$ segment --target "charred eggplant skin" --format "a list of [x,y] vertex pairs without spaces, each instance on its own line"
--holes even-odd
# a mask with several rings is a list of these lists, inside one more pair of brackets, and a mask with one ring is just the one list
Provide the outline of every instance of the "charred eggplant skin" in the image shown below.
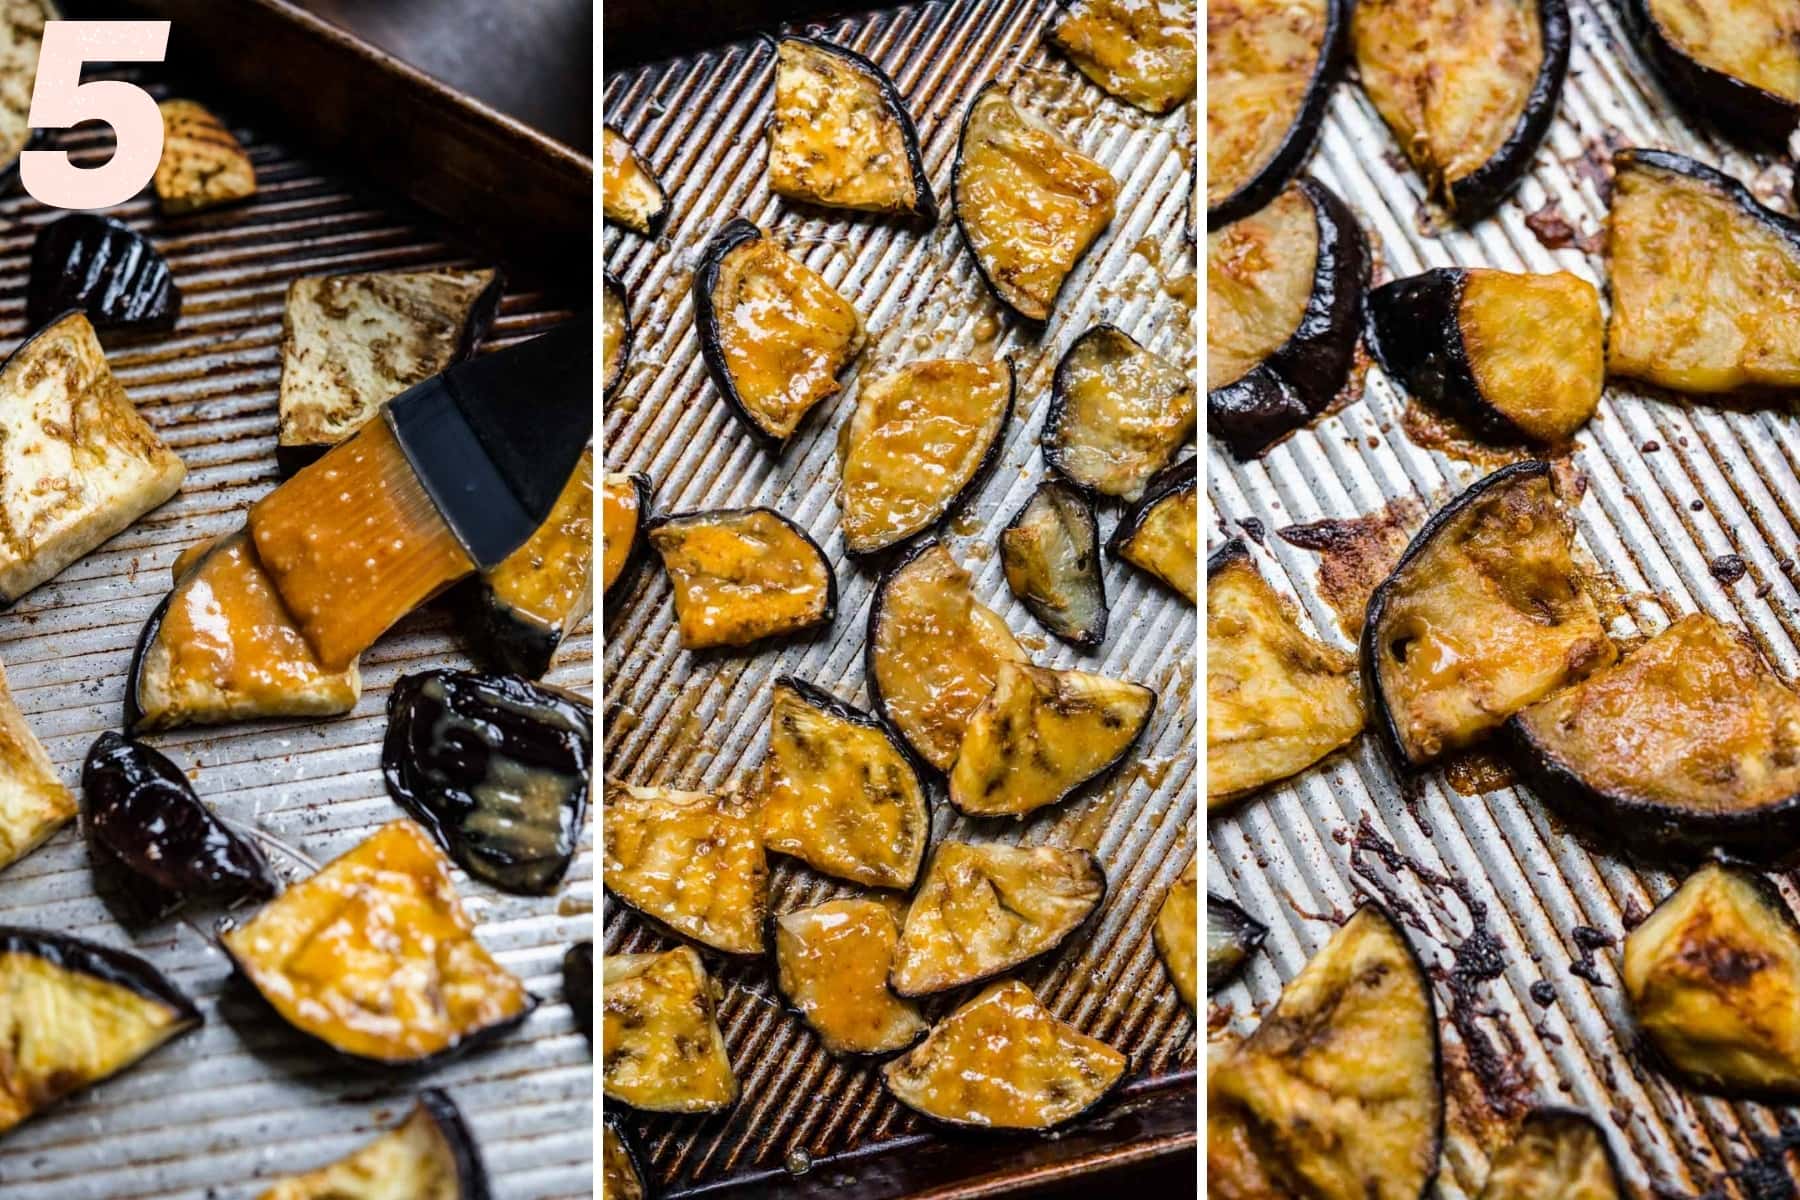
[[1701,119],[1728,138],[1757,145],[1780,146],[1800,123],[1800,106],[1761,87],[1701,63],[1676,46],[1650,11],[1650,0],[1615,0],[1615,5],[1632,43],[1641,51],[1673,100],[1687,112]]
[[64,934],[18,926],[0,926],[0,956],[11,954],[29,955],[63,969],[102,980],[127,989],[164,1005],[188,1028],[198,1027],[204,1019],[199,1009],[159,972],[146,961],[134,955],[94,942]]
[[647,525],[655,519],[653,512],[653,485],[648,475],[641,472],[634,472],[628,476],[637,494],[638,516],[632,544],[625,563],[613,585],[605,590],[602,597],[602,605],[606,616],[610,616],[631,593],[646,560],[649,548],[647,533]]
[[603,379],[603,400],[611,400],[625,377],[635,338],[635,326],[630,314],[629,294],[622,281],[609,270],[603,272],[603,283],[606,291],[611,294],[621,306],[625,314],[620,340],[615,351],[619,370],[612,378]]

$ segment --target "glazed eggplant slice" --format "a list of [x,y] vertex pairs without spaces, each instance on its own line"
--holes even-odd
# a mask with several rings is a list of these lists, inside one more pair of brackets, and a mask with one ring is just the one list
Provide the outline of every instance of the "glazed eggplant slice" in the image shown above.
[[1236,1197],[1303,1197],[1307,1200],[1420,1200],[1436,1177],[1443,1130],[1444,1098],[1440,1083],[1437,1021],[1431,983],[1403,931],[1385,910],[1366,902],[1283,990],[1277,1004],[1247,1038],[1214,1051],[1208,1063],[1207,1170],[1209,1194]]
[[952,178],[953,209],[957,224],[984,280],[999,300],[1027,321],[1048,320],[1065,278],[1114,216],[1119,184],[1101,164],[1081,154],[1049,125],[1017,108],[1004,85],[992,81],[975,96],[965,116]]
[[761,954],[769,891],[768,870],[754,801],[735,792],[688,792],[607,782],[602,825],[605,888],[618,900],[678,934],[726,954]]
[[241,145],[217,117],[196,101],[169,98],[158,103],[164,126],[163,150],[152,181],[161,211],[166,215],[186,214],[249,198],[255,194],[257,185],[253,164]]
[[1232,981],[1264,941],[1268,933],[1268,927],[1255,919],[1234,902],[1208,892],[1207,897],[1207,991],[1209,995]]
[[1259,211],[1207,236],[1207,344],[1208,432],[1222,441],[1239,460],[1249,460],[1326,410],[1345,386],[1354,364],[1370,267],[1368,244],[1353,215],[1335,194],[1314,180],[1304,177]]
[[669,208],[665,191],[658,177],[624,134],[610,125],[604,125],[602,139],[603,163],[602,192],[604,220],[647,237],[657,235],[666,220]]
[[608,270],[604,275],[602,338],[602,385],[603,399],[610,400],[621,382],[630,357],[635,335],[635,330],[630,311],[629,295],[622,282]]
[[62,15],[52,0],[17,0],[8,6],[5,27],[0,30],[0,58],[7,76],[14,84],[0,102],[0,178],[15,178],[20,153],[38,141],[40,135],[34,133],[29,114],[45,23]]
[[303,882],[291,886],[248,921],[221,933],[220,942],[238,971],[288,1025],[343,1055],[389,1067],[432,1063],[490,1041],[522,1022],[537,1003],[522,982],[497,962],[473,935],[473,923],[455,893],[448,862],[419,825],[401,818],[387,824]]
[[1372,593],[1359,648],[1365,703],[1384,746],[1398,764],[1414,768],[1482,739],[1514,713],[1610,664],[1617,654],[1572,559],[1573,522],[1554,486],[1549,463],[1529,459],[1504,468],[1476,482],[1428,521],[1407,547],[1394,571]]
[[1003,530],[999,538],[1000,557],[1010,589],[1038,621],[1055,636],[1086,650],[1098,647],[1105,639],[1108,614],[1101,563],[1098,525],[1092,505],[1080,490],[1061,480],[1045,480]]
[[670,577],[682,644],[688,650],[746,646],[763,639],[794,635],[829,625],[835,617],[837,593],[835,576],[823,551],[801,528],[770,508],[752,508],[680,514],[656,519],[645,526],[646,536]]
[[1477,1200],[1625,1200],[1626,1195],[1607,1136],[1587,1114],[1568,1109],[1547,1108],[1535,1110],[1526,1116],[1513,1140],[1492,1158],[1488,1177]]
[[1170,465],[1151,480],[1142,499],[1122,516],[1108,542],[1109,554],[1151,574],[1185,597],[1190,604],[1198,604],[1198,536],[1197,458],[1190,457]]
[[1129,1065],[1128,1057],[1102,1042],[1087,1036],[1043,1007],[1028,986],[1015,980],[993,984],[938,1023],[919,1046],[882,1068],[884,1085],[894,1098],[932,1121],[958,1127],[1046,1131],[1089,1113],[1121,1081]]
[[1046,460],[1054,470],[1085,489],[1134,502],[1141,498],[1149,481],[1170,463],[1196,427],[1196,397],[1189,373],[1146,349],[1117,327],[1103,323],[1086,331],[1069,346],[1054,373],[1050,408],[1041,437]]
[[761,444],[778,451],[813,407],[841,390],[839,378],[866,345],[866,333],[859,313],[824,277],[788,253],[755,225],[739,217],[724,225],[706,246],[693,277],[692,292],[703,357],[713,382],[733,412]]
[[604,1098],[644,1111],[699,1115],[719,1111],[736,1102],[739,1090],[715,1016],[721,992],[694,949],[683,947],[660,953],[606,956],[603,961],[602,1081]]
[[1077,0],[1047,37],[1087,77],[1108,94],[1151,114],[1166,114],[1197,95],[1198,63],[1195,41],[1198,15],[1195,0]]
[[1351,656],[1312,639],[1297,624],[1292,610],[1262,577],[1244,541],[1235,538],[1211,555],[1207,565],[1207,801],[1211,811],[1306,769],[1357,737],[1365,722]]
[[634,583],[648,543],[645,533],[652,509],[652,486],[649,477],[641,473],[629,474],[608,472],[603,479],[599,508],[601,520],[601,582],[603,603],[610,605],[624,598]]
[[563,995],[572,1012],[577,1025],[593,1046],[593,943],[585,940],[572,945],[565,953],[562,966]]
[[1601,396],[1605,374],[1605,335],[1598,293],[1592,284],[1566,272],[1536,276],[1481,268],[1439,268],[1376,288],[1368,298],[1372,345],[1384,369],[1412,393],[1490,439],[1564,445],[1593,414]]
[[478,1146],[448,1094],[435,1088],[422,1092],[406,1120],[341,1160],[309,1173],[284,1179],[262,1193],[258,1200],[384,1200],[389,1197],[411,1200],[491,1200],[488,1177]]
[[591,790],[593,715],[590,703],[573,694],[514,677],[439,669],[402,676],[387,700],[388,726],[383,748],[383,772],[389,794],[473,876],[508,892],[540,896],[555,891],[575,855]]
[[1097,859],[1089,851],[1047,846],[1026,847],[947,841],[935,850],[907,911],[889,979],[895,993],[909,997],[938,993],[989,978],[1056,948],[1098,908],[1107,886]]
[[7,684],[4,668],[0,666],[0,868],[4,868],[36,849],[76,814],[78,805],[73,793],[63,783],[48,754],[17,707]]
[[776,680],[769,722],[770,740],[760,791],[762,838],[767,849],[800,859],[818,871],[870,887],[909,889],[916,879],[930,834],[930,817],[925,790],[902,743],[882,722],[809,683],[785,675]]
[[898,731],[917,754],[937,770],[948,772],[954,765],[967,721],[993,688],[1001,661],[1025,662],[1027,656],[999,615],[973,597],[970,575],[940,542],[932,541],[919,545],[891,567],[879,585],[871,609],[866,646],[866,673],[877,712]]
[[1719,1094],[1786,1102],[1800,1095],[1800,929],[1778,891],[1762,877],[1730,865],[1710,863],[1691,875],[1626,937],[1620,974],[1636,1025],[1669,1069],[1695,1088]]
[[600,1170],[600,1195],[610,1200],[647,1200],[649,1193],[647,1178],[639,1156],[624,1127],[608,1113],[603,1119],[603,1137]]
[[949,779],[948,799],[965,816],[1021,816],[1063,800],[1123,761],[1147,726],[1156,700],[1153,691],[1139,684],[1079,670],[1054,670],[1005,660],[999,664],[994,688],[969,717]]
[[1782,144],[1800,121],[1800,10],[1789,3],[1767,0],[1622,0],[1618,5],[1634,45],[1641,49],[1672,99],[1730,136]]
[[1800,387],[1800,222],[1760,205],[1740,182],[1690,159],[1660,150],[1623,150],[1614,154],[1615,178],[1608,237],[1612,313],[1608,329],[1608,372],[1680,391],[1705,394]]
[[1491,211],[1527,170],[1555,115],[1568,65],[1572,30],[1566,0],[1498,0],[1472,5],[1456,0],[1359,0],[1351,7],[1350,38],[1362,86],[1425,185],[1429,196],[1465,224]]
[[912,216],[935,225],[937,212],[912,119],[894,82],[872,61],[855,52],[813,37],[787,36],[776,42],[775,103],[768,130],[770,187],[779,196],[829,207]]
[[833,1055],[874,1055],[892,1053],[913,1045],[928,1029],[915,1003],[895,996],[887,984],[898,936],[898,926],[890,906],[879,900],[851,899],[832,901],[780,915],[774,923],[774,951],[778,988]]
[[96,328],[136,332],[166,331],[173,328],[181,308],[181,295],[167,263],[149,239],[120,221],[94,213],[73,213],[41,228],[33,244],[26,319],[36,328],[70,309],[81,309]]
[[841,440],[842,468],[841,508],[846,550],[852,554],[867,554],[886,549],[934,527],[976,494],[998,458],[1016,390],[1011,359],[994,362],[927,360],[908,363],[890,374],[864,381]]
[[8,1051],[0,1060],[0,1135],[72,1093],[124,1070],[168,1041],[199,1027],[203,1019],[198,1009],[147,962],[131,954],[60,933],[0,925],[0,993],[8,1002],[0,1006],[0,1042]]
[[[1153,931],[1153,940],[1162,963],[1183,1002],[1192,1010],[1197,1007],[1197,958],[1195,941],[1198,918],[1197,904],[1198,894],[1197,861],[1192,859],[1176,882],[1169,888],[1159,909]],[[1208,985],[1211,991],[1211,950],[1210,899],[1209,895]]]

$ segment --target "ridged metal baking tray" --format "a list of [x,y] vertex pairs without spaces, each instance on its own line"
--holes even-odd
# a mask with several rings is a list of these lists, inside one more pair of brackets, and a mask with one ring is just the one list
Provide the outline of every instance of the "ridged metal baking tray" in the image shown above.
[[[1523,787],[1459,796],[1436,771],[1410,795],[1365,736],[1349,751],[1208,825],[1210,883],[1274,927],[1243,982],[1216,997],[1238,1029],[1247,1029],[1334,928],[1326,916],[1345,913],[1373,878],[1409,904],[1418,925],[1412,933],[1427,961],[1450,972],[1453,952],[1484,928],[1503,949],[1506,971],[1465,998],[1462,1021],[1495,1051],[1485,1071],[1466,1067],[1449,1014],[1454,990],[1439,977],[1450,1078],[1463,1103],[1453,1103],[1441,1195],[1461,1198],[1478,1188],[1500,1113],[1525,1101],[1582,1107],[1605,1127],[1633,1184],[1658,1196],[1793,1196],[1782,1151],[1796,1140],[1791,1115],[1769,1107],[1704,1099],[1656,1074],[1639,1059],[1616,971],[1619,950],[1575,929],[1585,926],[1616,942],[1677,880],[1582,848]],[[1588,485],[1577,512],[1578,542],[1622,600],[1615,633],[1648,634],[1695,608],[1746,627],[1790,679],[1800,670],[1800,597],[1792,571],[1800,536],[1800,426],[1790,411],[1728,409],[1609,384],[1598,415],[1578,437],[1571,464]],[[1789,168],[1745,156],[1678,114],[1604,0],[1571,0],[1575,33],[1571,68],[1557,119],[1525,182],[1495,217],[1465,231],[1426,233],[1419,185],[1367,98],[1352,81],[1338,84],[1310,171],[1346,198],[1377,245],[1378,280],[1451,264],[1576,273],[1605,288],[1599,250],[1546,249],[1524,221],[1551,200],[1584,236],[1604,228],[1599,166],[1616,144],[1678,149],[1745,179],[1763,201],[1792,212]],[[1261,527],[1257,563],[1330,643],[1352,648],[1318,585],[1318,555],[1284,541],[1276,531],[1294,524],[1380,512],[1398,497],[1432,511],[1489,469],[1415,445],[1402,430],[1404,393],[1373,368],[1364,398],[1244,465],[1213,443],[1208,456],[1209,544]],[[1386,871],[1378,853],[1355,851],[1360,823],[1420,866]],[[1740,555],[1749,568],[1736,583],[1708,566],[1722,555]],[[1528,995],[1542,979],[1558,998],[1546,1008]],[[1455,887],[1423,882],[1431,871],[1458,881]]]
[[[1096,792],[1023,825],[975,828],[974,836],[1093,846],[1107,869],[1111,891],[1089,935],[1019,973],[1056,1012],[1131,1054],[1136,1085],[1122,1112],[1056,1142],[938,1137],[885,1095],[873,1067],[834,1064],[782,1005],[765,966],[709,962],[726,989],[721,1020],[744,1096],[730,1113],[709,1120],[632,1117],[658,1182],[677,1193],[899,1195],[930,1183],[956,1194],[1013,1189],[1092,1164],[1193,1145],[1195,1026],[1168,983],[1149,936],[1157,905],[1195,850],[1196,612],[1167,590],[1115,562],[1105,568],[1114,621],[1102,654],[1079,656],[1046,635],[1008,593],[994,545],[1000,528],[1046,473],[1037,442],[1055,358],[1085,328],[1109,319],[1176,362],[1194,363],[1193,248],[1183,234],[1183,214],[1193,197],[1192,112],[1151,119],[1105,97],[1040,44],[1058,6],[1045,0],[908,4],[813,27],[881,64],[895,79],[919,125],[924,162],[946,215],[928,234],[896,222],[804,211],[770,195],[762,131],[772,100],[773,48],[753,39],[608,74],[605,117],[631,137],[670,189],[673,213],[658,243],[608,228],[606,263],[628,285],[639,336],[628,376],[604,417],[606,469],[648,472],[659,512],[767,503],[797,521],[825,548],[841,584],[837,619],[828,637],[800,645],[700,656],[679,649],[667,579],[653,567],[604,619],[604,770],[638,784],[708,787],[751,774],[763,757],[771,680],[790,672],[866,706],[863,649],[874,570],[847,560],[837,528],[835,431],[855,400],[856,382],[912,358],[1015,354],[1020,400],[997,470],[945,534],[983,599],[998,608],[1040,661],[1116,673],[1154,686],[1160,705],[1133,767]],[[1000,318],[948,216],[948,183],[962,115],[975,90],[997,74],[1021,79],[1020,97],[1111,169],[1122,185],[1116,220],[1075,271],[1042,337]],[[780,457],[754,446],[708,381],[692,322],[691,275],[710,232],[738,214],[771,228],[857,305],[872,335],[843,392],[810,418]],[[778,858],[772,895],[778,911],[847,891]],[[603,926],[607,953],[667,946],[635,917],[609,904]],[[974,829],[939,808],[934,834]]]
[[[445,1087],[466,1115],[502,1200],[547,1200],[592,1195],[593,1066],[588,1047],[561,998],[560,957],[571,942],[592,936],[593,862],[588,844],[554,898],[511,897],[456,875],[482,941],[544,1001],[522,1028],[487,1049],[415,1078],[354,1071],[324,1059],[230,980],[226,960],[213,944],[210,912],[159,924],[132,939],[96,894],[86,851],[74,824],[0,875],[0,922],[46,927],[135,950],[200,1003],[205,1027],[0,1138],[0,1194],[21,1200],[250,1200],[275,1176],[325,1165],[401,1119],[421,1086]],[[93,737],[119,726],[127,667],[139,629],[170,584],[169,565],[184,547],[241,525],[247,505],[277,483],[274,452],[284,289],[302,275],[478,263],[460,237],[393,196],[365,188],[349,164],[319,161],[242,119],[231,98],[190,82],[134,75],[156,94],[194,96],[216,110],[250,151],[260,192],[246,205],[165,220],[147,194],[113,211],[158,244],[185,296],[175,331],[143,338],[106,338],[109,362],[139,410],[188,464],[188,478],[175,498],[0,615],[0,655],[19,706],[72,787]],[[260,722],[158,735],[151,739],[191,774],[198,793],[225,816],[322,863],[402,812],[387,796],[378,765],[388,689],[404,672],[467,662],[446,614],[428,607],[363,655],[364,694],[352,715],[315,722]],[[32,236],[58,214],[15,191],[0,199],[0,352],[10,351],[26,331],[24,304]],[[526,337],[568,316],[568,301],[520,274],[510,279],[487,349]],[[560,652],[550,680],[586,693],[592,685],[592,636],[586,629]],[[58,142],[91,164],[110,153],[100,134],[75,133]],[[282,849],[270,848],[271,863],[289,880],[310,870]]]

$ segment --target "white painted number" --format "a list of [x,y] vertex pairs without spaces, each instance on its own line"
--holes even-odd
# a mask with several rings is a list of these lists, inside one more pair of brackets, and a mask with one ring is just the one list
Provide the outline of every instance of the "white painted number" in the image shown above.
[[29,115],[32,128],[67,129],[87,121],[101,121],[113,129],[117,146],[109,161],[97,167],[77,167],[63,150],[25,150],[21,156],[20,173],[24,189],[42,204],[63,209],[90,209],[114,206],[132,198],[151,181],[161,156],[164,126],[155,100],[139,86],[118,80],[80,81],[84,63],[164,61],[170,29],[169,21],[52,20],[46,23]]

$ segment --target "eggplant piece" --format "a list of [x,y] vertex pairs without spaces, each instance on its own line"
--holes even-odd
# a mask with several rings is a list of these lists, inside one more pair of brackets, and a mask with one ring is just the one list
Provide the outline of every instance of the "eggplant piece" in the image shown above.
[[1460,222],[1469,223],[1493,210],[1528,168],[1555,115],[1568,67],[1572,33],[1566,0],[1494,0],[1472,5],[1459,0],[1358,0],[1351,10],[1350,39],[1362,87],[1425,184],[1429,198],[1444,206]]
[[90,852],[98,862],[115,868],[128,895],[146,918],[161,918],[197,896],[228,903],[249,899],[271,900],[279,886],[262,852],[219,820],[196,795],[186,775],[155,748],[103,731],[90,748],[82,768],[81,785],[86,805],[85,826]]
[[0,1006],[0,1042],[8,1051],[0,1060],[0,1135],[68,1095],[126,1069],[162,1045],[202,1025],[203,1018],[196,1006],[145,960],[119,950],[60,933],[0,925],[0,993],[8,1002]]
[[715,1016],[721,993],[694,949],[683,947],[660,953],[609,955],[603,959],[602,1081],[604,1098],[642,1111],[685,1114],[718,1112],[734,1104],[740,1093]]
[[1155,116],[1168,113],[1197,95],[1198,61],[1195,43],[1198,11],[1194,0],[1077,0],[1050,32],[1047,39],[1087,77],[1108,94]]
[[1660,150],[1621,150],[1614,155],[1615,181],[1607,233],[1612,311],[1608,331],[1608,372],[1680,391],[1707,394],[1800,388],[1800,222],[1760,205],[1740,182],[1692,159]]
[[235,137],[215,115],[194,100],[170,99],[158,103],[164,129],[162,152],[152,182],[163,215],[183,215],[246,199],[256,194],[257,184],[253,162]]
[[931,360],[908,363],[892,373],[865,381],[843,433],[841,506],[845,548],[850,554],[868,554],[887,549],[937,526],[977,493],[999,457],[1016,390],[1014,366],[1010,359],[997,362]]
[[956,1127],[1044,1132],[1081,1117],[1101,1102],[1122,1079],[1130,1064],[1127,1056],[1061,1020],[1041,1005],[1029,987],[1015,980],[993,984],[938,1023],[919,1046],[882,1068],[883,1082],[893,1098],[932,1121]]
[[731,791],[712,793],[632,786],[608,780],[602,822],[605,889],[618,900],[675,933],[725,954],[761,954],[769,889],[768,869],[754,800]]
[[1209,1194],[1234,1197],[1303,1197],[1307,1200],[1421,1200],[1437,1177],[1444,1113],[1437,1018],[1429,975],[1400,927],[1379,904],[1367,901],[1284,988],[1275,1006],[1247,1038],[1213,1052],[1208,1063],[1207,1174]]
[[789,636],[829,626],[836,616],[837,584],[825,552],[798,526],[770,508],[748,508],[672,515],[647,522],[644,532],[670,577],[682,644],[688,650],[746,646],[763,639]]
[[608,1200],[648,1200],[650,1193],[641,1158],[623,1125],[610,1114],[603,1116],[602,1145],[600,1168],[600,1194]]
[[318,717],[348,713],[360,699],[361,679],[356,661],[340,672],[324,668],[282,601],[247,532],[241,531],[190,548],[175,564],[176,583],[145,624],[135,648],[126,690],[124,721],[128,733],[269,717]]
[[1643,53],[1672,100],[1729,136],[1780,146],[1800,122],[1800,12],[1789,5],[1753,0],[1619,0],[1617,7],[1632,41]]
[[1800,928],[1778,891],[1765,878],[1735,866],[1714,862],[1693,873],[1625,938],[1620,975],[1636,1026],[1668,1068],[1690,1086],[1714,1094],[1786,1103],[1800,1095]]
[[1142,499],[1122,516],[1108,541],[1108,553],[1154,576],[1186,598],[1190,604],[1198,604],[1198,582],[1196,576],[1199,548],[1197,481],[1197,458],[1189,457],[1167,467],[1151,480]]
[[1055,949],[1101,905],[1107,884],[1098,860],[1089,851],[1047,846],[1026,847],[946,841],[935,850],[906,914],[889,979],[893,991],[904,998],[933,994],[987,979]]
[[724,225],[706,246],[693,277],[692,294],[703,357],[712,381],[734,414],[761,445],[779,452],[811,408],[842,390],[839,377],[863,350],[868,339],[860,314],[824,277],[791,255],[755,225],[739,217]]
[[1063,800],[1123,762],[1149,724],[1156,694],[1141,684],[1077,670],[1055,670],[1004,660],[998,667],[995,686],[969,717],[949,779],[948,802],[965,816],[1022,816]]
[[1370,293],[1368,304],[1373,348],[1384,369],[1410,392],[1490,439],[1564,445],[1597,409],[1605,378],[1605,333],[1598,292],[1593,285],[1565,271],[1541,276],[1478,268],[1440,268],[1386,284]]
[[307,1174],[286,1178],[262,1193],[258,1200],[382,1200],[391,1197],[413,1200],[491,1200],[488,1175],[477,1144],[449,1094],[435,1088],[423,1091],[406,1120],[346,1157]]
[[641,473],[629,474],[608,472],[603,479],[599,509],[601,521],[601,580],[603,603],[610,606],[624,599],[634,583],[648,545],[645,528],[651,518],[652,504],[652,485],[648,476]]
[[602,339],[602,399],[610,401],[622,381],[629,362],[635,336],[635,327],[631,317],[629,295],[623,283],[609,270],[604,275]]
[[94,213],[72,213],[39,229],[33,245],[26,318],[33,327],[41,326],[69,309],[81,309],[97,329],[115,329],[133,332],[158,332],[173,329],[181,308],[181,293],[167,264],[150,239],[120,221]]
[[1307,769],[1354,739],[1363,729],[1364,716],[1352,657],[1303,633],[1291,609],[1260,574],[1244,541],[1233,538],[1207,560],[1207,803],[1213,811]]
[[1365,704],[1384,747],[1397,764],[1414,769],[1478,741],[1522,709],[1612,663],[1618,654],[1572,560],[1573,521],[1555,490],[1549,463],[1526,459],[1480,479],[1431,518],[1408,545],[1393,572],[1372,592],[1358,650]]
[[4,667],[0,667],[0,868],[5,868],[35,850],[77,814],[77,802],[71,790],[63,783],[48,754],[17,707],[7,683]]
[[565,953],[562,966],[562,983],[564,997],[572,1012],[576,1022],[592,1048],[593,1040],[593,945],[590,939],[573,944]]
[[625,135],[611,125],[603,125],[602,151],[603,155],[602,174],[603,219],[646,237],[653,237],[660,233],[669,213],[668,200],[660,179]]
[[421,827],[409,820],[397,818],[302,882],[291,886],[248,921],[222,931],[219,941],[238,972],[289,1026],[344,1056],[389,1067],[433,1064],[493,1040],[523,1022],[538,1003],[521,981],[492,957],[473,934],[474,925],[455,893],[448,862]]
[[1232,981],[1262,944],[1269,932],[1267,926],[1254,918],[1232,901],[1207,892],[1207,991],[1209,995]]
[[777,195],[823,206],[914,217],[935,225],[937,210],[920,152],[917,133],[903,98],[889,76],[863,55],[814,37],[785,36],[776,43],[775,103],[768,129],[770,187]]
[[545,896],[555,891],[576,853],[591,790],[593,716],[591,704],[579,696],[514,677],[439,669],[402,676],[389,694],[382,766],[387,788],[400,807],[427,829],[469,874],[507,892]]
[[11,85],[6,99],[0,102],[0,179],[9,183],[16,178],[21,152],[45,141],[45,134],[32,128],[29,112],[46,21],[62,18],[62,14],[52,0],[17,0],[8,6],[5,26],[0,31],[0,57]]
[[1084,332],[1067,348],[1054,373],[1049,413],[1040,437],[1047,462],[1055,471],[1086,490],[1134,502],[1141,498],[1150,480],[1173,460],[1183,443],[1192,437],[1196,422],[1196,392],[1189,373],[1148,350],[1115,326],[1103,323]]
[[882,722],[809,683],[785,675],[776,680],[769,721],[770,741],[760,790],[761,834],[766,849],[800,859],[816,870],[869,887],[909,889],[917,877],[930,835],[930,815],[924,788],[902,743]]
[[1354,216],[1335,194],[1312,178],[1302,178],[1257,213],[1207,234],[1207,356],[1208,428],[1241,462],[1251,459],[1328,409],[1349,379],[1355,359],[1370,268],[1368,243]]
[[928,541],[912,549],[883,575],[872,603],[865,646],[867,680],[877,713],[895,728],[922,759],[944,773],[953,768],[968,719],[993,687],[1002,661],[1027,662],[1026,654],[998,614],[974,598],[969,574],[940,542]]
[[1001,532],[999,542],[1000,557],[1010,589],[1033,616],[1055,636],[1080,648],[1093,650],[1105,641],[1108,613],[1100,555],[1098,524],[1092,505],[1081,490],[1061,480],[1044,480]]
[[1050,126],[1014,105],[1006,86],[995,80],[984,86],[971,102],[964,120],[952,177],[953,212],[960,232],[986,284],[1002,303],[1027,321],[1047,321],[1067,275],[1114,217],[1119,184],[1103,165],[1083,155]]
[[897,997],[887,983],[898,939],[898,926],[891,906],[881,900],[849,899],[832,901],[780,915],[774,922],[774,953],[777,987],[833,1056],[889,1054],[913,1046],[929,1027],[915,1002]]
[[1619,1170],[1607,1137],[1596,1122],[1585,1113],[1565,1108],[1539,1108],[1526,1115],[1512,1141],[1491,1159],[1489,1174],[1477,1200],[1624,1200],[1628,1195],[1620,1181]]
[[[1198,895],[1197,860],[1191,860],[1178,879],[1169,889],[1159,907],[1153,931],[1153,941],[1164,967],[1183,1002],[1192,1010],[1197,1009],[1197,958],[1195,941],[1198,921],[1197,901]],[[1209,904],[1209,992],[1211,988],[1211,933]]]

